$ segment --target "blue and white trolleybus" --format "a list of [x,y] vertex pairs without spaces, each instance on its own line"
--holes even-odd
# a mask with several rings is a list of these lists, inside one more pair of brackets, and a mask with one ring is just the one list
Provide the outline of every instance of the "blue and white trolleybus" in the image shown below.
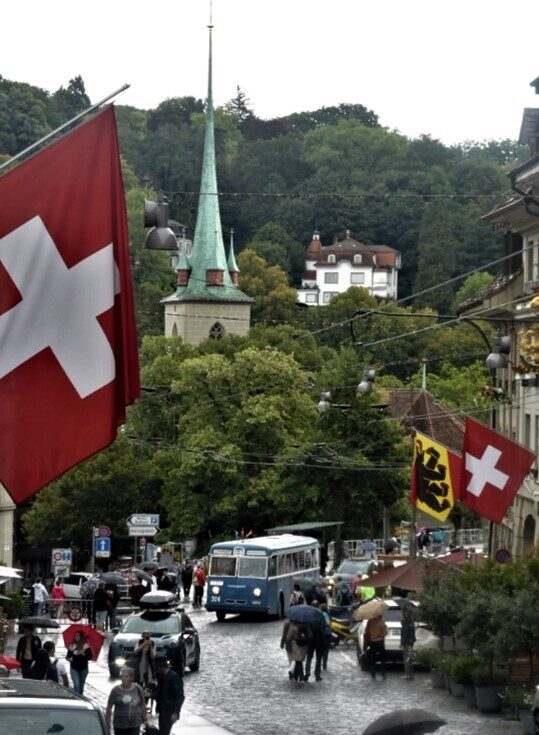
[[256,612],[283,616],[287,609],[294,581],[303,578],[319,579],[320,571],[319,542],[316,538],[284,534],[215,543],[210,550],[210,556],[206,606],[207,610],[216,612],[218,621],[223,621],[227,613]]

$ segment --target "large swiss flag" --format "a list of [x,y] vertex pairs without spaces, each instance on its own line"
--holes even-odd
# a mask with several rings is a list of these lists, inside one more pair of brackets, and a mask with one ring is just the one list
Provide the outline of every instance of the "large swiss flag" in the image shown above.
[[127,222],[114,112],[111,106],[0,178],[0,480],[16,503],[21,503],[59,475],[114,441],[118,426],[125,421],[125,407],[137,398],[140,390],[136,334],[128,246]]
[[528,472],[535,461],[536,455],[526,448],[475,420],[468,418],[466,422],[463,449],[462,476],[460,498],[462,502],[480,515],[496,523],[501,522]]

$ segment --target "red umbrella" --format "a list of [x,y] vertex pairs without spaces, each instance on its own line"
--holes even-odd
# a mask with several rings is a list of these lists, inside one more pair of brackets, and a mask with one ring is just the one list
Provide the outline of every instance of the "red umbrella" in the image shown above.
[[98,657],[105,638],[100,632],[88,625],[75,623],[70,625],[64,630],[62,634],[66,647],[69,647],[74,641],[75,634],[80,631],[85,637],[86,641],[91,649],[93,660],[97,660]]
[[18,660],[10,656],[4,655],[0,655],[0,665],[4,666],[9,670],[13,670],[17,669],[21,667],[21,665]]

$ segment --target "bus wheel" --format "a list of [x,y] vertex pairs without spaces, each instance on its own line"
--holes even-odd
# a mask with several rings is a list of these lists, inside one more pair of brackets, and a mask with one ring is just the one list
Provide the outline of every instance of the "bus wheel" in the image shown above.
[[222,622],[224,621],[226,616],[226,612],[221,610],[217,611],[216,610],[216,615],[218,622]]
[[281,593],[279,600],[279,616],[282,620],[285,616],[284,598],[282,594]]

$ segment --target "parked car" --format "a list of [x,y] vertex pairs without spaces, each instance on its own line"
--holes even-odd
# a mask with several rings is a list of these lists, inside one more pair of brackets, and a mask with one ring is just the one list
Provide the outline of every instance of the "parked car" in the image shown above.
[[78,733],[82,735],[107,735],[108,732],[102,711],[98,705],[51,681],[40,681],[28,679],[10,679],[0,679],[0,712],[1,732],[22,735],[35,735],[39,733]]
[[[389,609],[384,613],[382,617],[388,628],[388,633],[385,639],[386,658],[386,662],[391,663],[402,663],[403,659],[403,654],[400,642],[402,614],[402,610],[397,601],[397,598],[383,600],[389,605]],[[416,650],[420,648],[439,648],[439,638],[421,622],[416,622],[416,642],[413,648]],[[358,655],[363,654],[363,637],[367,621],[362,621],[357,631],[358,639]],[[412,604],[418,606],[417,602]]]
[[148,630],[155,647],[156,654],[167,656],[173,669],[182,676],[187,666],[192,671],[198,671],[200,664],[200,645],[198,633],[189,617],[178,605],[177,596],[168,592],[150,592],[142,596],[139,603],[141,610],[130,615],[124,622],[110,644],[108,658],[109,673],[113,677],[117,677],[122,666],[126,665],[134,666],[135,660],[134,649],[140,640],[143,631]]
[[63,586],[67,598],[81,598],[81,587],[87,580],[93,576],[91,573],[85,572],[73,572],[64,576],[60,576],[57,578]]

